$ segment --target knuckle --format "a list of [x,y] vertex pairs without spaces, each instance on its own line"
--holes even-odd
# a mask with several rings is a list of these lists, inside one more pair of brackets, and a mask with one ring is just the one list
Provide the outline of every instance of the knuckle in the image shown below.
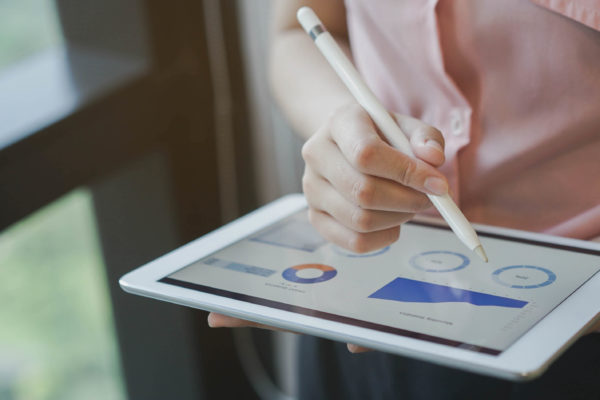
[[310,163],[313,159],[314,145],[313,146],[314,140],[312,139],[308,139],[304,144],[302,147],[301,152],[302,157],[306,163]]
[[412,201],[408,211],[417,212],[422,211],[429,208],[431,204],[427,196],[425,195],[419,195],[414,197]]
[[359,179],[353,184],[352,191],[352,197],[354,200],[354,204],[360,207],[368,207],[372,206],[375,195],[375,186],[371,179],[364,177],[366,178]]
[[426,195],[422,195],[424,196],[420,196],[420,198],[418,206],[418,211],[422,211],[427,209],[431,207],[432,205],[432,204],[429,199]]
[[320,212],[311,207],[309,207],[308,212],[308,219],[311,225],[315,227],[318,227],[319,225],[319,216],[318,213]]
[[302,184],[303,192],[304,192],[306,196],[311,196],[313,187],[314,187],[313,181],[310,176],[310,175],[305,172],[302,177]]
[[414,180],[417,170],[417,166],[415,161],[410,159],[407,156],[402,163],[399,169],[399,182],[410,187]]
[[321,209],[323,201],[321,192],[323,191],[319,186],[318,178],[315,178],[313,175],[305,173],[302,178],[302,188],[307,202],[310,207],[314,209]]
[[365,170],[368,169],[375,159],[377,157],[378,147],[374,139],[370,138],[367,138],[356,142],[353,148],[352,155],[352,160],[353,164],[361,170]]
[[374,222],[373,214],[371,212],[364,210],[360,208],[355,208],[352,213],[351,222],[352,220],[352,227],[359,232],[367,232],[372,230]]

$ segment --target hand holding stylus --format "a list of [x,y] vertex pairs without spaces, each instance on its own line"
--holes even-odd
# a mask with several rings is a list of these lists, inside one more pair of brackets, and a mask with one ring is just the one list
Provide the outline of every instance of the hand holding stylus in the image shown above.
[[411,157],[396,149],[383,139],[367,113],[358,104],[354,103],[338,108],[325,124],[308,140],[303,148],[305,171],[303,179],[303,190],[309,204],[309,219],[324,237],[338,245],[358,253],[367,252],[387,246],[398,239],[401,224],[413,217],[414,213],[423,211],[432,206],[425,193],[445,194],[449,188],[446,179],[437,169],[444,161],[444,139],[438,130],[414,118],[397,115],[396,120],[410,138],[410,146],[415,156]]
[[[297,14],[298,20],[306,32],[312,39],[327,61],[360,105],[369,115],[385,139],[395,148],[410,157],[414,157],[408,136],[386,110],[364,81],[356,69],[313,11],[308,7],[302,7]],[[448,193],[435,193],[427,193],[430,200],[460,240],[487,263],[488,259],[476,233],[468,221],[454,202]],[[412,174],[411,167],[407,166],[405,173]]]

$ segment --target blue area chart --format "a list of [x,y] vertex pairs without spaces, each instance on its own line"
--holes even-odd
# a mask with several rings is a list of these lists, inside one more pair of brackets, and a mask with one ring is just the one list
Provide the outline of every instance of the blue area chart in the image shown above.
[[460,302],[469,303],[478,306],[495,306],[513,308],[523,308],[528,302],[519,300],[473,291],[425,282],[403,278],[397,278],[368,297],[371,298],[407,302],[431,303],[452,302]]

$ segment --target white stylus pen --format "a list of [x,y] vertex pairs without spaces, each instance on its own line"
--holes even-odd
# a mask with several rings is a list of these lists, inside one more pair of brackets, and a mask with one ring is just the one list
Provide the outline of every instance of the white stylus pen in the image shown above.
[[[354,66],[329,33],[310,7],[301,7],[297,13],[297,17],[304,30],[310,35],[316,45],[358,102],[367,112],[385,137],[393,146],[409,156],[414,157],[413,153],[408,140],[397,124],[366,84]],[[476,233],[466,218],[448,194],[441,196],[427,194],[429,198],[453,231],[466,246],[477,254],[487,263],[488,259]]]

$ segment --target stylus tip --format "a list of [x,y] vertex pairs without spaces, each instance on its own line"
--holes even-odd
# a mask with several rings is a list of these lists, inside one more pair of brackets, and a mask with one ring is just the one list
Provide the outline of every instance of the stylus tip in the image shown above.
[[474,252],[483,260],[487,263],[488,262],[488,258],[481,244],[474,249]]

